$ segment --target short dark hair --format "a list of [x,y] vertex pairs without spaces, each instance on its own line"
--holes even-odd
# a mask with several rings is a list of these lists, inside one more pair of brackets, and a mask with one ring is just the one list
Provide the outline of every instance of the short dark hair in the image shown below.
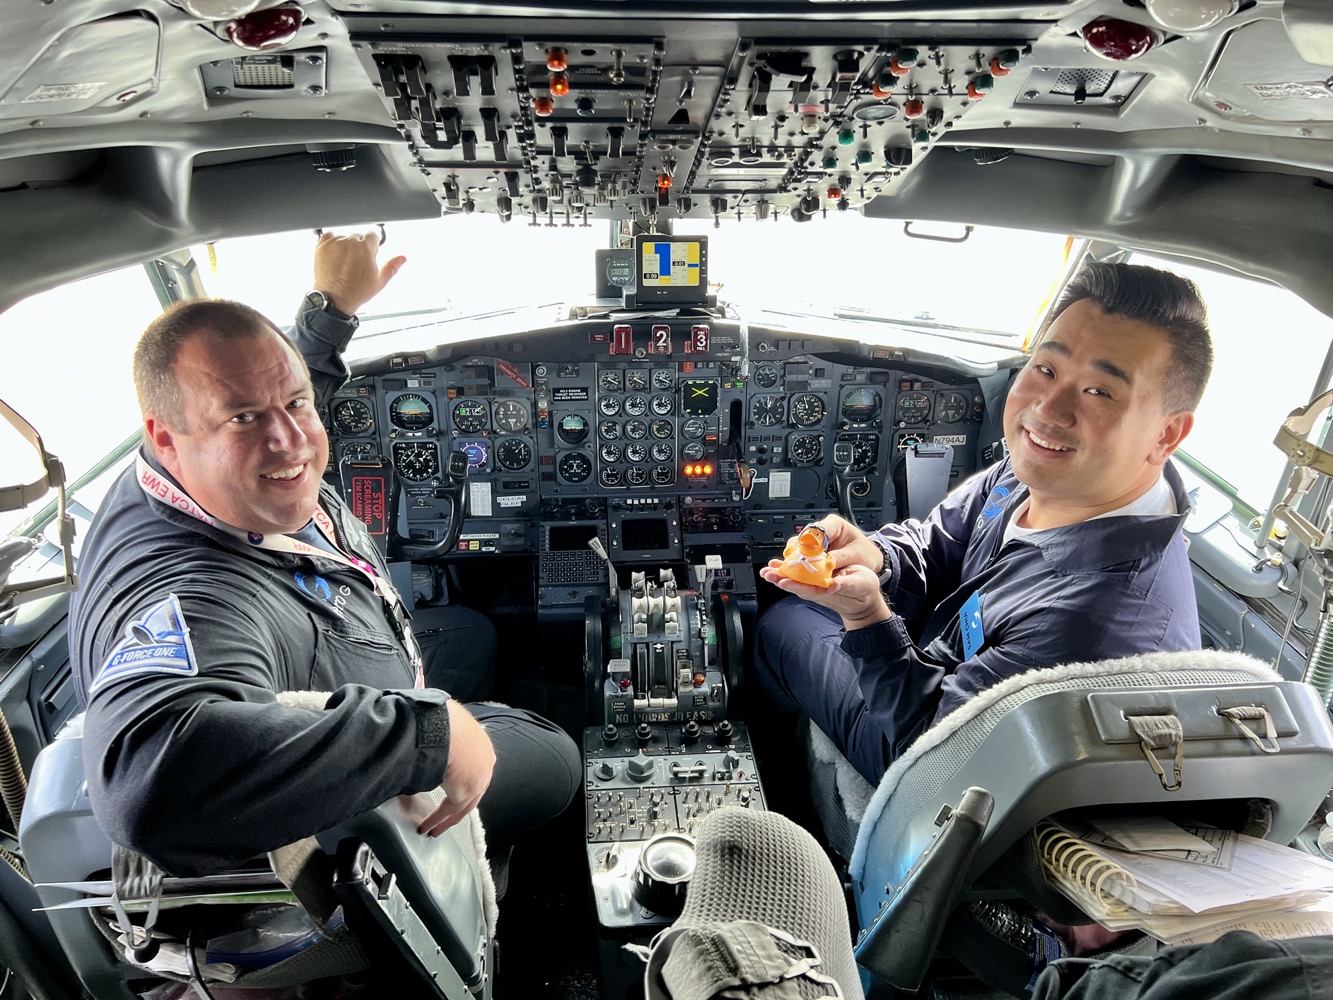
[[1172,349],[1172,365],[1164,386],[1164,402],[1167,412],[1192,411],[1197,407],[1212,370],[1213,352],[1206,307],[1195,282],[1174,273],[1145,265],[1093,262],[1086,263],[1064,289],[1041,332],[1045,334],[1051,323],[1076,302],[1086,299],[1093,301],[1106,313],[1151,324],[1166,333]]
[[184,430],[184,409],[174,365],[182,346],[193,337],[206,334],[225,340],[241,339],[261,335],[271,329],[285,343],[290,344],[277,326],[252,307],[230,300],[214,299],[210,300],[192,300],[175,303],[150,323],[136,345],[133,358],[133,375],[138,402],[143,415],[154,414],[175,430]]

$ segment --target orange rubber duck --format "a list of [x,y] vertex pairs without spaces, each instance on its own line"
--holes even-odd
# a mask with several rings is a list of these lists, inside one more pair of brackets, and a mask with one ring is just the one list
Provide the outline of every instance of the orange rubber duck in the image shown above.
[[833,558],[828,554],[829,541],[827,533],[817,525],[807,525],[800,533],[789,540],[784,549],[782,565],[776,568],[779,574],[794,581],[822,588],[830,587],[834,566]]

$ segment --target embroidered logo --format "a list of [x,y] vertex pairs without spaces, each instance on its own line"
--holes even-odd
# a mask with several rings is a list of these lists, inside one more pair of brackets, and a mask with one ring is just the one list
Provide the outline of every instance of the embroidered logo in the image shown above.
[[327,580],[321,576],[315,575],[311,576],[299,571],[294,574],[294,579],[298,587],[308,594],[318,598],[326,603],[330,603],[335,599],[332,590]]
[[174,674],[180,676],[196,676],[198,669],[178,599],[172,594],[126,628],[125,635],[106,659],[90,688],[90,694],[108,685],[124,678],[152,673]]
[[989,496],[981,513],[981,519],[990,520],[1002,515],[1004,508],[1004,501],[1009,497],[1011,492],[1007,487],[997,485]]

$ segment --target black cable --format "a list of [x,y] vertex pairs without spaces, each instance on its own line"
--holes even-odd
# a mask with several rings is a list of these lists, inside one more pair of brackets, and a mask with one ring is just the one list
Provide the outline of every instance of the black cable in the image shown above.
[[191,985],[207,1000],[215,1000],[210,990],[205,985],[198,961],[194,951],[192,939],[192,928],[187,934],[185,945],[186,949],[186,963]]

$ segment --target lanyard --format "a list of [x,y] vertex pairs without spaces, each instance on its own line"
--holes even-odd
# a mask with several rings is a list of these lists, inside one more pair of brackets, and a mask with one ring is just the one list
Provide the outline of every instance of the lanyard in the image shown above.
[[360,572],[383,602],[391,624],[417,672],[417,687],[424,686],[421,653],[411,631],[406,610],[398,593],[388,580],[376,573],[372,563],[345,552],[339,543],[331,517],[318,504],[311,519],[334,551],[310,544],[282,533],[265,535],[245,531],[220,521],[201,508],[187,492],[168,477],[159,473],[139,454],[136,459],[136,469],[139,485],[148,496],[163,504],[188,515],[219,531],[246,542],[250,547],[270,551],[317,557],[344,565]]

